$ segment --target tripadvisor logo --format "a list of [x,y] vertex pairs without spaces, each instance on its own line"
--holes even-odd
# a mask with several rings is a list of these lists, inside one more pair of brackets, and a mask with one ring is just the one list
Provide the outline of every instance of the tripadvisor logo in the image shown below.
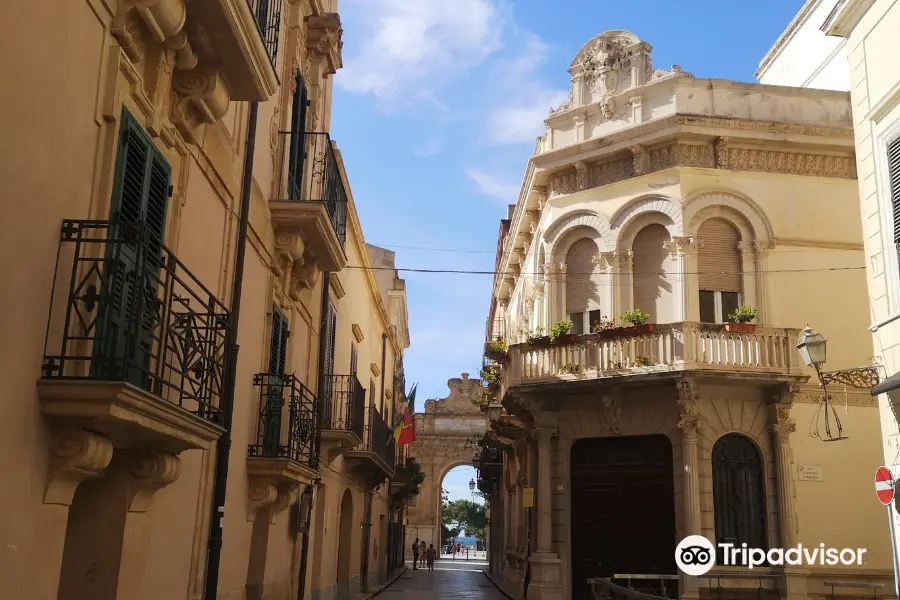
[[[810,565],[833,566],[861,566],[867,549],[854,548],[826,548],[823,542],[819,546],[805,547],[801,544],[788,549],[774,548],[767,551],[759,548],[751,548],[745,543],[738,546],[732,543],[719,543],[718,548],[722,566],[743,566],[751,569],[758,566]],[[700,576],[706,574],[715,566],[717,557],[716,546],[704,536],[692,535],[683,539],[676,548],[675,555],[676,563],[680,570],[689,576]]]

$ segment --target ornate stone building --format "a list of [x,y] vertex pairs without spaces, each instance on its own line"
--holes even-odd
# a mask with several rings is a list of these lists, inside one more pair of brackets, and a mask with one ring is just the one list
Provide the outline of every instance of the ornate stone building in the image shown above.
[[424,413],[416,413],[417,441],[410,445],[410,453],[417,461],[425,474],[425,480],[418,495],[410,504],[408,512],[406,554],[411,555],[411,543],[416,537],[428,544],[434,543],[436,547],[440,546],[440,508],[442,500],[442,481],[449,471],[458,466],[472,465],[475,451],[472,441],[484,435],[486,431],[485,414],[473,405],[473,397],[481,391],[483,385],[479,379],[470,379],[466,372],[459,377],[448,380],[449,395],[445,398],[425,401]]
[[[335,0],[78,0],[70,2],[34,1],[0,9],[11,29],[3,36],[1,61],[10,84],[2,99],[5,141],[0,180],[6,210],[1,277],[12,292],[0,299],[2,467],[11,484],[0,497],[0,569],[5,597],[21,599],[294,599],[304,584],[307,597],[346,597],[386,576],[396,514],[388,493],[396,459],[389,432],[402,391],[402,353],[408,345],[404,284],[392,270],[375,279],[368,267],[393,261],[365,244],[341,154],[330,136],[332,75],[341,67],[342,30]],[[243,213],[247,229],[241,295],[234,295]],[[27,54],[14,49],[32,47],[37,24],[53,43]]]
[[[880,460],[878,412],[867,391],[843,387],[826,402],[795,349],[802,328],[809,323],[829,336],[829,368],[861,367],[871,359],[862,238],[856,199],[856,171],[850,101],[846,93],[698,79],[678,67],[655,69],[649,44],[626,31],[606,31],[585,44],[570,64],[571,89],[568,101],[551,112],[526,168],[521,191],[502,228],[487,337],[505,337],[510,349],[500,363],[496,395],[504,407],[484,442],[504,453],[502,474],[483,482],[491,491],[492,527],[502,527],[503,562],[491,566],[511,595],[532,599],[589,598],[588,579],[623,574],[677,575],[673,552],[678,541],[692,534],[764,548],[825,545],[868,549],[864,565],[844,568],[767,569],[758,581],[684,577],[677,582],[680,598],[692,598],[720,582],[732,599],[747,593],[790,599],[821,597],[826,578],[883,583],[891,579],[891,554],[882,508],[872,499],[871,475]],[[725,325],[730,313],[744,305],[759,311],[748,327]],[[552,343],[545,337],[555,324],[571,320],[571,330]],[[647,322],[624,328],[620,315],[641,309]],[[742,568],[718,565],[712,575],[741,574]],[[833,519],[835,504],[854,518]]]

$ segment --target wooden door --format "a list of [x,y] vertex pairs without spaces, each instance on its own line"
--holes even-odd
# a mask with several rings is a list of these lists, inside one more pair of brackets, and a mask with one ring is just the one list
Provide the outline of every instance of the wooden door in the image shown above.
[[594,577],[610,577],[615,574],[676,574],[674,551],[676,546],[673,463],[671,444],[664,435],[594,438],[579,440],[572,447],[571,460],[572,586],[574,600],[588,600],[591,596],[587,580]]

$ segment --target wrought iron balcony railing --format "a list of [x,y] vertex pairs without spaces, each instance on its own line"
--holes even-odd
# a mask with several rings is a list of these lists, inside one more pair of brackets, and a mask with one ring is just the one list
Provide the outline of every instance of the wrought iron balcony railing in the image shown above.
[[390,471],[395,470],[396,464],[396,443],[393,435],[393,431],[385,422],[381,414],[374,406],[369,406],[366,425],[366,436],[364,442],[365,450],[375,454],[384,461]]
[[258,416],[254,443],[248,446],[248,457],[289,459],[314,468],[318,468],[319,460],[316,448],[316,442],[319,435],[318,404],[316,396],[293,375],[278,375],[266,373],[261,373],[254,376],[254,384],[259,390]]
[[267,54],[275,69],[279,42],[279,36],[281,24],[282,0],[246,0],[252,14]]
[[322,202],[325,206],[335,232],[343,249],[346,241],[347,213],[348,197],[329,133],[281,131],[284,167],[278,189],[286,193],[287,200]]
[[207,420],[221,425],[220,403],[226,354],[226,335],[229,325],[229,310],[178,259],[170,250],[156,240],[144,223],[65,220],[62,227],[53,282],[41,377],[45,379],[87,380],[130,383]]
[[365,432],[365,421],[366,391],[355,375],[331,375],[326,377],[325,403],[323,409],[323,423],[322,428],[327,430],[346,431],[355,433],[360,440],[364,440]]

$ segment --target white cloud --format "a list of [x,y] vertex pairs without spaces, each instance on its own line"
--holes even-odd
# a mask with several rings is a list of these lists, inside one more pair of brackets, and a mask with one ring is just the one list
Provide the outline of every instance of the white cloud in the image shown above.
[[478,193],[482,195],[500,200],[505,205],[514,204],[518,195],[520,186],[515,182],[502,179],[491,173],[475,169],[469,168],[466,173],[467,177],[474,182]]
[[500,47],[502,24],[501,14],[494,0],[414,0],[352,0],[359,22],[365,24],[358,51],[346,60],[344,68],[338,72],[336,83],[350,92],[361,94],[373,94],[382,99],[393,98],[411,83],[438,76],[442,78],[454,70],[462,70],[477,64]]
[[500,83],[500,90],[508,100],[496,108],[489,114],[485,130],[489,133],[487,142],[498,144],[532,142],[544,132],[544,120],[548,115],[550,107],[562,103],[567,97],[568,91],[547,86],[540,81],[537,71],[547,60],[550,48],[538,35],[531,33],[525,33],[526,38],[523,51],[516,58],[502,62],[503,76]]

